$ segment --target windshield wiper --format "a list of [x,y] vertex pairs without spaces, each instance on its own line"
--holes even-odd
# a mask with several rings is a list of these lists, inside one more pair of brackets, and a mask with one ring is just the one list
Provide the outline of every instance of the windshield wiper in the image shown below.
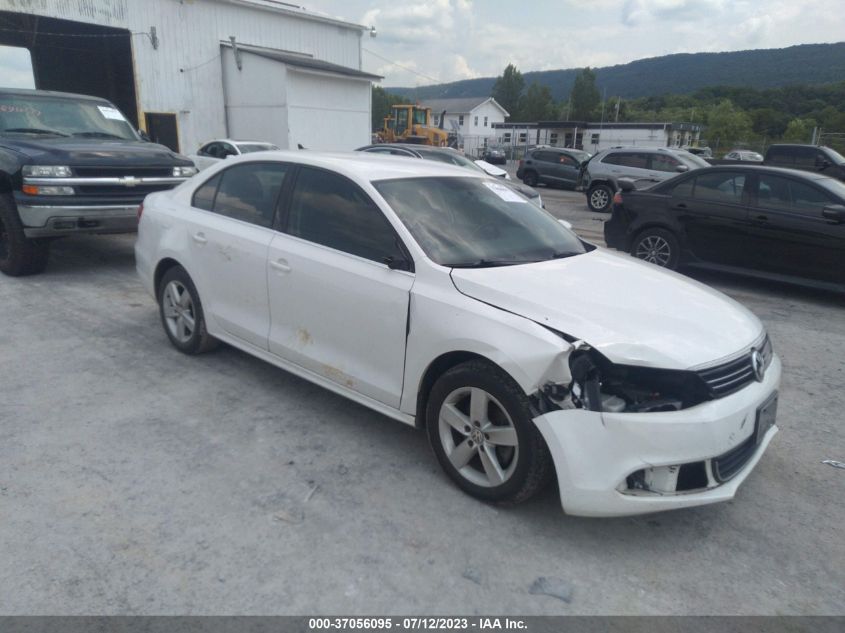
[[40,128],[9,128],[2,131],[7,132],[17,132],[21,133],[42,134],[46,134],[59,136],[64,137],[69,137],[70,135],[66,133],[55,130],[52,130]]
[[106,138],[110,138],[122,140],[128,140],[123,137],[111,133],[96,131],[85,131],[83,132],[77,132],[73,133],[73,136],[78,137],[87,137]]
[[556,252],[551,255],[550,259],[561,259],[571,257],[580,254],[575,252]]
[[480,259],[474,261],[449,264],[450,267],[455,268],[482,268],[502,266],[508,266],[531,263],[535,263],[539,260],[502,260]]

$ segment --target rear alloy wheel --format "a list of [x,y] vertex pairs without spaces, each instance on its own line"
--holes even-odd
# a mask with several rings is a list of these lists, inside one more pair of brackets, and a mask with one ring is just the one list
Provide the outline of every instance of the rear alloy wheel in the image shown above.
[[596,212],[604,212],[609,211],[613,195],[613,191],[608,185],[602,184],[593,186],[589,190],[587,196],[588,205],[591,211]]
[[461,364],[444,373],[433,386],[426,410],[426,422],[430,443],[443,469],[462,490],[482,500],[510,504],[527,500],[547,483],[553,471],[550,455],[541,434],[532,421],[531,407],[526,396],[510,377],[492,364],[479,360]]
[[528,171],[523,174],[522,180],[525,185],[533,187],[537,186],[538,182],[538,178],[536,172]]
[[218,342],[207,333],[202,305],[195,287],[187,272],[180,266],[175,266],[166,272],[159,286],[159,303],[161,320],[168,338],[175,347],[186,354],[199,354],[214,348]]
[[679,243],[676,237],[670,231],[659,228],[651,228],[643,231],[634,239],[630,254],[644,261],[673,270],[677,268],[679,257]]

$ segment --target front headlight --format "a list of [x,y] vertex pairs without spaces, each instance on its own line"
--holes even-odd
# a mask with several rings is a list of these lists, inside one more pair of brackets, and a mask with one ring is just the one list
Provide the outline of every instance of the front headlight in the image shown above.
[[22,173],[23,177],[40,178],[52,177],[53,178],[63,178],[72,176],[71,168],[67,166],[33,165],[25,165],[22,169]]
[[172,176],[177,177],[183,177],[188,178],[198,173],[198,169],[193,166],[188,167],[184,166],[178,166],[173,168]]

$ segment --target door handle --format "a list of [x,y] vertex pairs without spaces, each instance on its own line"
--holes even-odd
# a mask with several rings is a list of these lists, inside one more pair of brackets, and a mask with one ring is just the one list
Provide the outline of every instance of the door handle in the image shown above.
[[270,261],[270,266],[274,269],[278,271],[283,273],[287,273],[292,270],[285,259],[279,259]]
[[192,238],[195,242],[202,245],[207,243],[207,241],[208,241],[203,232],[198,232],[193,235]]
[[768,216],[764,214],[757,214],[754,216],[754,220],[760,223],[767,223],[768,221]]
[[677,209],[683,210],[687,209],[687,205],[684,203],[678,203],[672,206],[674,207],[672,208]]

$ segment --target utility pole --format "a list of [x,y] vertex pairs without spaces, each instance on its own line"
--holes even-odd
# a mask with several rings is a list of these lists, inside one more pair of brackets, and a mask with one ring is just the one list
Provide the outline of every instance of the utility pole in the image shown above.
[[621,97],[618,97],[616,107],[615,122],[618,122],[619,115],[621,102]]

